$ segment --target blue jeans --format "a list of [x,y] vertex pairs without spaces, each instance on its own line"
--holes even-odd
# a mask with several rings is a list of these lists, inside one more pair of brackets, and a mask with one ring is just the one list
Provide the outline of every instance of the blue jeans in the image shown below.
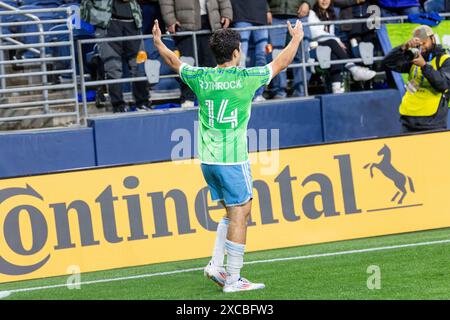
[[[381,16],[384,17],[389,17],[402,15],[419,14],[420,12],[420,7],[414,7],[394,8],[385,8],[381,7]],[[392,22],[394,21],[389,21]]]
[[[293,97],[305,96],[304,87],[304,83],[309,81],[311,74],[309,68],[306,68],[306,79],[304,79],[302,67],[293,69],[294,82],[293,86],[294,88]],[[274,50],[281,50],[286,46],[287,34],[287,28],[280,28],[278,29],[271,29],[269,32],[270,40]],[[285,70],[272,80],[273,92],[275,96],[283,97],[287,96],[286,88],[287,86],[287,74]],[[311,35],[309,27],[304,27],[304,31],[305,35],[302,44],[305,51],[305,56],[306,62],[309,58],[308,50],[311,37]],[[273,25],[286,25],[288,20],[286,19],[279,19],[273,16]],[[298,63],[302,62],[302,56],[301,49],[299,49],[295,58],[294,59],[294,63]],[[307,23],[307,17],[300,19],[302,23]],[[289,19],[293,25],[297,19],[293,18]]]
[[165,30],[165,26],[164,22],[162,18],[160,7],[158,3],[150,3],[146,4],[142,4],[140,5],[142,13],[143,19],[143,24],[142,28],[143,34],[152,34],[152,30],[155,18],[156,19],[158,19],[161,30]]
[[426,12],[444,12],[445,8],[445,5],[444,0],[429,0],[424,3],[424,7]]
[[[263,66],[267,64],[266,49],[268,42],[268,30],[256,30],[252,31],[240,31],[241,39],[241,50],[242,58],[244,63],[241,64],[242,67],[246,67],[245,63],[248,53],[250,39],[255,46],[255,66]],[[236,28],[242,28],[254,26],[256,25],[248,22],[237,22],[232,25]],[[256,95],[260,95],[264,92],[264,87],[257,90]]]

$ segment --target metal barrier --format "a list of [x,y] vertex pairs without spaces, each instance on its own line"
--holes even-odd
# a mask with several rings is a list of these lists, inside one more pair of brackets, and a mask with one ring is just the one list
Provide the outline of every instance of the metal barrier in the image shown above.
[[[80,63],[80,88],[82,95],[83,110],[86,116],[88,116],[86,93],[86,88],[103,85],[122,83],[130,83],[143,81],[147,81],[147,77],[131,77],[127,78],[93,81],[86,81],[84,71],[82,67],[83,56],[82,55],[82,46],[86,44],[133,40],[139,40],[152,39],[153,35],[136,35],[138,36],[101,38],[95,39],[85,39],[78,41],[78,56]],[[200,35],[212,34],[208,29],[194,32],[178,32],[174,34],[163,34],[162,37],[173,37],[192,36],[195,63],[198,65],[198,58],[197,37]],[[314,23],[304,23],[303,26],[324,25],[330,25],[353,24],[367,23],[368,18],[362,19],[354,19],[331,21],[326,21]],[[287,68],[302,68],[303,78],[306,79],[306,68],[309,67],[319,66],[319,62],[305,62],[305,55],[307,48],[304,47],[302,42],[301,48],[302,60],[304,62],[292,64]],[[285,28],[287,27],[283,25],[268,25],[264,26],[259,26],[239,28],[233,28],[234,30],[241,31],[266,30]],[[393,21],[398,21],[403,22],[407,20],[409,16],[397,16],[395,17],[378,17],[376,21],[382,23]],[[332,65],[337,64],[356,63],[363,62],[363,58],[354,58],[356,59],[336,60],[331,61]],[[308,83],[304,81],[305,96],[308,96]],[[177,78],[179,75],[165,75],[160,78]],[[384,56],[378,56],[373,59],[374,62],[383,60]],[[443,17],[449,17],[450,13],[443,13]]]
[[[0,12],[0,18],[7,16],[24,16],[30,20],[21,22],[19,18],[12,22],[0,22],[0,74],[1,84],[0,95],[5,99],[11,94],[30,92],[42,92],[42,101],[27,101],[16,103],[0,103],[0,110],[24,108],[43,109],[42,113],[27,115],[0,117],[0,122],[60,117],[76,117],[76,123],[80,125],[80,118],[75,57],[75,49],[73,39],[73,31],[68,17],[71,17],[73,11],[70,7],[60,8],[51,8],[28,10],[21,10],[0,1],[0,8],[7,9]],[[13,87],[8,87],[7,79],[39,77],[41,83],[36,85]],[[38,55],[36,57],[17,59],[5,60],[5,53],[11,50],[19,50]],[[3,27],[22,27],[25,26],[37,26],[37,32],[23,32],[3,34]],[[40,71],[20,72],[7,74],[5,66],[20,66],[24,67],[39,66]],[[70,54],[58,57],[51,57],[47,55],[46,50],[55,47],[68,47]],[[48,75],[70,74],[71,78],[64,83],[56,84],[49,83]],[[71,98],[50,98],[50,91],[69,89],[74,93]],[[70,66],[62,70],[48,70],[47,66],[59,61],[69,61]],[[65,17],[63,18],[41,20],[37,15],[49,12],[53,14],[61,13]],[[73,106],[75,111],[63,112],[54,112],[51,108],[61,104]],[[46,41],[46,36],[67,35],[67,40],[55,41]],[[67,25],[67,30],[50,31],[45,27],[52,25]],[[36,43],[25,43],[19,40],[24,37],[36,37],[40,40]]]
[[[44,24],[66,24],[68,19],[59,19],[41,20],[36,14],[47,12],[65,12],[69,18],[72,13],[71,7],[63,8],[40,9],[32,10],[21,10],[0,2],[0,7],[8,10],[0,12],[0,17],[7,15],[24,15],[32,21],[0,22],[0,76],[1,84],[0,95],[33,91],[42,92],[42,101],[34,101],[0,104],[0,110],[10,108],[23,108],[28,107],[39,108],[43,107],[43,114],[8,117],[0,117],[0,121],[12,121],[41,118],[76,116],[76,123],[80,125],[81,113],[78,101],[77,76],[76,70],[74,41],[72,27],[68,26],[67,30],[57,31],[45,31]],[[84,69],[83,45],[89,44],[120,41],[153,39],[153,35],[137,35],[139,36],[84,39],[77,42],[80,82],[84,119],[83,124],[86,125],[88,114],[86,90],[91,87],[116,83],[130,83],[149,80],[145,77],[136,77],[117,79],[93,81],[87,81]],[[42,84],[38,86],[29,86],[17,88],[6,88],[8,79],[19,77],[31,77],[40,76]],[[188,36],[192,37],[195,65],[199,62],[197,43],[197,36],[211,34],[208,30],[193,32],[181,32],[174,34],[164,34],[163,37],[175,37]],[[24,49],[39,55],[38,59],[35,57],[18,60],[5,60],[3,56],[6,50]],[[5,65],[28,65],[35,64],[40,65],[40,71],[12,74],[5,74]],[[31,32],[2,34],[2,28],[6,26],[25,26],[35,24],[38,28],[38,32]],[[334,25],[367,23],[368,19],[365,18],[311,23],[305,23],[304,26],[321,25]],[[302,63],[291,64],[288,68],[301,68],[305,79],[307,67],[320,66],[319,62],[307,62],[305,58],[307,49],[301,44]],[[69,47],[70,54],[64,56],[50,57],[46,55],[46,48],[65,46]],[[56,85],[48,83],[48,75],[71,74],[71,81]],[[69,98],[49,99],[49,90],[69,89],[74,93]],[[287,28],[283,25],[269,25],[265,26],[238,28],[233,29],[239,31],[265,30]],[[70,61],[70,66],[62,70],[47,71],[47,64],[59,61]],[[69,112],[52,112],[51,107],[60,104],[72,104],[76,110]],[[68,41],[46,42],[45,37],[54,35],[68,35]],[[407,16],[376,18],[377,22],[383,23],[391,21],[406,21]],[[19,41],[20,37],[30,37],[39,36],[39,42],[30,44]],[[350,62],[363,62],[362,58],[339,60],[331,61],[331,64],[344,64]],[[161,76],[160,78],[177,78],[178,74]],[[305,94],[308,95],[308,85],[305,80],[304,84]],[[384,56],[376,56],[373,61],[381,61]],[[450,13],[444,13],[443,16],[449,17]]]

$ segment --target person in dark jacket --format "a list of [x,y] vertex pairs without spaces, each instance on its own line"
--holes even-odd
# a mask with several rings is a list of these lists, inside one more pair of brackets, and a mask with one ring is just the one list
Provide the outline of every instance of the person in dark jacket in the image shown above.
[[[191,31],[208,30],[215,31],[222,28],[228,28],[233,18],[233,12],[230,0],[159,0],[160,4],[162,15],[168,31],[172,33],[187,31]],[[216,62],[214,56],[209,46],[209,42],[210,34],[197,36],[198,64],[207,67],[216,67]],[[189,57],[194,57],[193,37],[189,36],[175,36],[174,38],[176,45],[182,56]],[[181,95],[180,100],[182,108],[188,108],[194,106],[195,95],[189,87],[181,81]]]
[[[423,25],[416,28],[413,32],[413,38],[404,44],[395,48],[384,58],[383,63],[386,69],[401,73],[408,73],[409,77],[406,86],[406,92],[402,100],[399,110],[402,129],[404,133],[431,130],[446,129],[449,101],[450,79],[450,56],[441,46],[436,44],[436,40],[432,29],[427,26]],[[414,49],[418,49],[416,55],[414,56]],[[412,57],[417,57],[413,60],[407,61]]]
[[[243,28],[255,26],[262,26],[267,24],[269,8],[266,0],[248,0],[244,1],[240,0],[231,0],[233,11],[233,27],[238,28]],[[248,67],[247,62],[249,43],[250,39],[252,39],[255,46],[254,61],[255,59],[254,66],[263,66],[267,64],[266,53],[266,47],[268,43],[268,29],[263,30],[243,31],[240,32],[241,38],[241,67]],[[256,92],[254,101],[264,101],[265,99],[262,95],[265,87],[262,87]]]
[[[339,20],[358,19],[369,18],[371,14],[367,11],[369,6],[378,4],[378,0],[334,0],[333,3],[334,6],[340,9],[338,18]],[[369,33],[370,35],[375,34],[374,29],[369,29],[366,22],[358,24],[347,24],[339,25],[338,27],[341,38],[343,34],[347,37],[344,39],[344,43],[353,38],[365,38]],[[361,39],[357,40],[361,42]],[[368,39],[367,41],[372,42]]]

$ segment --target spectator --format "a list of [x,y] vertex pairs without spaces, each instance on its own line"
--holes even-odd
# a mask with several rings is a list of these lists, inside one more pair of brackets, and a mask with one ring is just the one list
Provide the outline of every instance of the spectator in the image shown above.
[[[268,16],[268,23],[275,25],[286,25],[288,19],[293,25],[298,18],[303,22],[307,22],[307,19],[312,3],[307,2],[312,0],[269,0],[269,4],[270,12]],[[304,89],[305,83],[309,82],[310,74],[309,68],[307,68],[306,79],[304,79],[302,68],[295,68],[293,71],[294,84],[293,82],[293,97],[299,97],[305,95]],[[287,96],[286,87],[287,89],[287,74],[285,70],[272,80],[272,90],[274,95],[274,99],[281,99]],[[286,28],[279,28],[269,30],[270,41],[274,50],[280,50],[284,48],[286,44],[287,34]],[[305,61],[308,60],[307,48],[309,47],[310,32],[309,27],[304,26],[304,31],[305,35],[302,44],[305,51]],[[298,63],[302,62],[302,55],[301,50],[298,50],[297,55],[294,60],[294,63]]]
[[[233,12],[230,0],[160,0],[161,11],[167,28],[170,33],[174,33],[180,31],[189,31],[210,30],[214,31],[221,28],[228,28],[233,17]],[[209,35],[200,35],[197,38],[198,60],[198,64],[205,67],[216,67],[216,62],[209,46]],[[182,37],[175,37],[175,42],[182,56],[194,57],[193,41],[191,36],[184,36]],[[194,94],[182,81],[181,86],[181,96],[180,98],[182,107],[193,107],[195,98]]]
[[[265,25],[267,24],[267,14],[269,10],[268,4],[266,0],[248,0],[244,1],[240,0],[231,0],[233,11],[233,21],[234,19],[233,27],[240,28]],[[268,43],[268,29],[264,30],[244,31],[240,31],[241,37],[241,66],[246,68],[246,61],[248,53],[249,43],[252,35],[255,46],[255,66],[263,66],[267,64],[266,53],[266,47]],[[265,99],[262,95],[265,87],[262,87],[256,92],[254,101],[264,101]]]
[[[141,35],[142,21],[142,15],[140,7],[136,0],[82,0],[81,5],[81,15],[84,20],[96,27],[96,37],[100,38],[107,37],[132,36]],[[104,42],[99,43],[99,51],[100,57],[104,65],[105,74],[107,79],[118,79],[122,78],[123,72],[123,57],[127,61],[131,77],[135,77],[146,76],[138,69],[137,56],[140,50],[143,50],[143,42],[139,40],[126,41]],[[132,90],[137,109],[142,110],[150,110],[148,81],[133,83]],[[127,107],[123,98],[123,91],[122,84],[110,84],[108,87],[109,94],[114,112],[123,112],[127,111]]]
[[[318,41],[321,46],[328,46],[331,50],[331,60],[336,60],[349,59],[349,54],[345,45],[341,40],[341,39],[335,36],[335,25],[316,25],[314,26],[310,26],[312,38],[313,40]],[[331,4],[331,0],[318,0],[309,14],[308,22],[315,23],[322,21],[331,21],[336,20],[336,14],[333,5]],[[367,68],[358,66],[353,63],[346,63],[345,68],[350,71],[350,73],[355,81],[366,81],[372,79],[377,73]],[[342,72],[344,68],[343,64],[333,64],[330,68],[332,87],[332,93],[343,93],[344,91],[342,80]]]
[[[426,0],[423,5],[425,12],[429,12],[427,13],[434,12],[444,12],[446,11],[445,4],[446,6],[445,0]],[[450,10],[450,4],[449,7],[447,10]]]
[[[378,4],[377,0],[334,0],[333,5],[340,9],[339,16],[339,20],[357,19],[361,19],[370,17],[370,14],[368,12],[368,7],[371,5]],[[374,29],[369,29],[366,22],[358,24],[347,24],[339,25],[339,35],[341,39],[345,43],[354,38],[359,41],[376,42],[376,37]]]
[[159,0],[138,0],[141,7],[143,18],[143,34],[152,34],[153,23],[156,18],[158,20],[162,29],[165,30],[165,26],[162,17],[159,2]]
[[[361,56],[359,50],[359,43],[364,42],[372,43],[374,46],[374,53],[378,52],[382,55],[382,49],[377,37],[376,30],[375,28],[369,28],[366,20],[365,22],[356,24],[342,24],[336,27],[338,36],[350,50],[351,56],[354,58],[360,58]],[[378,0],[334,0],[333,4],[340,9],[339,16],[339,20],[356,19],[367,19],[372,15],[367,11],[370,6],[378,4]],[[382,67],[377,62],[373,68],[379,68]]]
[[381,15],[384,17],[404,15],[416,14],[420,13],[420,4],[419,0],[378,0],[381,7]]

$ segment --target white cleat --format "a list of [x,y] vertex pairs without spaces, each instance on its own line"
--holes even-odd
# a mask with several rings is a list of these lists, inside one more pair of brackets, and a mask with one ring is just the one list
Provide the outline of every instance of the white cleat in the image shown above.
[[215,283],[221,287],[223,287],[224,286],[226,281],[227,273],[224,267],[218,267],[213,264],[211,260],[204,270],[204,275]]
[[357,81],[367,81],[375,77],[376,76],[376,72],[365,67],[355,66],[351,68],[350,71],[354,80]]
[[253,283],[244,278],[240,278],[240,279],[230,284],[225,284],[223,291],[225,293],[237,292],[254,290],[263,289],[265,288],[265,285],[261,283]]

